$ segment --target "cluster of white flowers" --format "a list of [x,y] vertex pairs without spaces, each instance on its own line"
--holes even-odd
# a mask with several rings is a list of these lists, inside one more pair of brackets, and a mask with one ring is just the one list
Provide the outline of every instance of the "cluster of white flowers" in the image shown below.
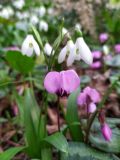
[[0,17],[2,17],[6,19],[8,19],[12,16],[14,15],[14,10],[9,6],[7,7],[2,8],[2,10],[0,12]]
[[93,57],[91,52],[89,48],[85,42],[83,38],[84,37],[78,37],[76,40],[75,45],[71,38],[64,47],[65,48],[62,48],[58,57],[58,63],[61,63],[66,60],[66,56],[67,58],[67,66],[71,66],[75,60],[79,61],[80,59],[84,61],[89,65],[91,65],[93,61]]
[[[58,63],[61,63],[66,60],[66,56],[67,58],[67,66],[71,66],[75,60],[79,61],[80,59],[84,61],[89,65],[91,65],[93,61],[93,56],[89,48],[85,42],[83,38],[84,37],[78,37],[76,40],[75,45],[74,43],[71,38],[67,43],[61,50],[58,57]],[[33,54],[33,50],[37,56],[40,55],[40,50],[39,46],[32,35],[28,35],[24,41],[22,45],[22,51],[23,55],[32,56]],[[44,53],[48,56],[52,55],[51,54],[51,53],[54,54],[54,51],[52,47],[49,43],[46,43],[44,47]],[[68,32],[65,32],[62,34],[66,34]],[[66,29],[62,30],[65,31],[65,30]]]

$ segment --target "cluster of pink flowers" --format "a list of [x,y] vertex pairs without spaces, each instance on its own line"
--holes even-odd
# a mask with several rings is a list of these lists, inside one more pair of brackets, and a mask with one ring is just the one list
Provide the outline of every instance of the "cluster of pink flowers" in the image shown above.
[[[64,97],[62,96],[67,96],[74,91],[80,86],[80,79],[76,72],[73,70],[67,70],[65,71],[58,72],[54,71],[50,72],[45,76],[44,82],[44,86],[45,88],[49,93],[56,94],[59,96]],[[97,108],[95,104],[100,102],[100,96],[98,91],[97,90],[90,87],[86,87],[78,96],[76,102],[77,100],[77,104],[81,107],[85,107],[88,113],[92,113],[95,112],[96,108]],[[103,136],[105,139],[105,140],[109,141],[111,140],[112,132],[107,123],[102,123],[101,127],[101,131]]]
[[102,64],[101,62],[102,52],[98,50],[96,50],[92,52],[93,58],[93,62],[91,66],[92,69],[97,69],[101,68]]

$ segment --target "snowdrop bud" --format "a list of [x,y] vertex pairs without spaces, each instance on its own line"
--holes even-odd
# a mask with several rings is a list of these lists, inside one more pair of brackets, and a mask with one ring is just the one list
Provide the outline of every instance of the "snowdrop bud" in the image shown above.
[[[44,51],[46,55],[50,56],[52,51],[52,46],[48,43],[46,43],[44,47]],[[53,53],[54,55],[54,50]]]
[[39,16],[42,17],[44,16],[46,12],[46,8],[43,6],[41,6],[38,11]]
[[93,62],[93,56],[89,48],[85,42],[83,38],[84,37],[80,37],[78,38],[77,38],[75,46],[76,46],[76,51],[79,56],[80,54],[81,59],[87,63],[89,65],[91,65]]
[[46,22],[42,20],[41,20],[39,24],[39,28],[42,32],[42,30],[46,32],[48,31],[48,26],[47,22]]
[[32,35],[27,35],[27,36],[24,41],[22,45],[22,46],[21,50],[23,55],[26,55],[30,57],[31,55],[32,57],[33,52],[33,50],[38,57],[40,54],[40,49],[37,43]]
[[110,141],[112,137],[112,131],[107,123],[104,123],[101,127],[101,131],[103,136],[106,141]]
[[66,36],[70,37],[70,35],[67,29],[63,27],[62,30],[62,35],[64,38],[65,34]]
[[17,8],[18,9],[22,9],[25,4],[25,1],[23,0],[17,0],[13,2],[13,6]]
[[30,17],[30,22],[34,25],[38,24],[39,20],[37,16],[36,15],[32,15],[31,19]]
[[103,45],[103,51],[105,55],[108,55],[110,51],[108,46],[107,45]]
[[78,23],[75,25],[75,29],[80,30],[81,30],[82,26]]

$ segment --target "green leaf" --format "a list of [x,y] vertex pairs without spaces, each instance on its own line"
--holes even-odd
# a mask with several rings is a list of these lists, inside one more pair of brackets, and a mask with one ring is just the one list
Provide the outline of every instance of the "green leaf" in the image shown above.
[[25,55],[22,55],[22,53],[18,51],[8,51],[6,54],[6,59],[12,68],[15,69],[20,72],[24,74],[31,72],[34,66],[34,62],[35,63],[32,57],[29,57]]
[[69,144],[69,150],[68,154],[62,153],[61,160],[117,160],[117,157],[111,154],[108,154],[104,152],[102,152],[91,147],[83,143],[71,142]]
[[80,125],[72,125],[76,123],[78,123],[76,124],[80,123],[79,117],[78,114],[78,108],[77,101],[77,97],[80,92],[80,89],[77,89],[76,91],[71,94],[68,98],[67,106],[66,121],[68,125],[72,139],[72,140],[77,141],[83,141],[83,135],[82,130]]
[[66,139],[61,132],[56,132],[58,133],[52,134],[52,135],[45,138],[44,141],[45,141],[53,146],[59,150],[63,152],[69,153],[68,152],[68,144]]
[[25,147],[14,147],[12,148],[11,148],[7,150],[0,154],[0,160],[12,160],[15,155],[25,149]]
[[28,148],[26,150],[30,157],[35,158],[40,158],[40,146],[39,141],[40,143],[40,137],[38,137],[39,124],[40,118],[40,110],[38,106],[32,91],[31,89],[27,89],[25,93],[24,102],[24,113],[25,117],[24,118],[25,122],[24,120],[25,128],[25,138],[27,142]]
[[40,46],[40,47],[44,48],[43,47],[42,41],[40,35],[35,26],[31,25],[31,27],[35,35],[38,42]]

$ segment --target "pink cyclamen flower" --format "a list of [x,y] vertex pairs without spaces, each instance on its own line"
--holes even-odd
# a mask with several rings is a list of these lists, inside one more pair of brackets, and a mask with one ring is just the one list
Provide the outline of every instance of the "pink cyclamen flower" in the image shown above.
[[103,136],[106,141],[110,141],[112,137],[112,131],[107,123],[104,123],[101,127],[101,131]]
[[89,113],[93,113],[96,109],[96,104],[94,104],[100,102],[100,96],[96,89],[93,89],[89,87],[87,87],[83,90],[84,91],[80,93],[77,99],[77,104],[81,106],[87,107],[87,109]]
[[68,95],[79,87],[80,83],[80,79],[76,72],[73,70],[66,70],[68,71],[63,71],[59,72],[55,71],[49,72],[46,76],[44,80],[44,86],[46,90],[50,93],[54,93],[60,96],[66,96]]
[[93,59],[100,59],[102,55],[102,52],[98,50],[94,50],[96,51],[92,51],[93,57]]
[[114,49],[116,53],[120,53],[120,44],[116,44],[114,47]]
[[100,61],[97,61],[95,62],[91,65],[92,70],[93,69],[97,69],[101,68],[102,64]]
[[103,43],[107,41],[108,39],[108,34],[106,33],[102,33],[99,35],[99,39],[101,43]]

